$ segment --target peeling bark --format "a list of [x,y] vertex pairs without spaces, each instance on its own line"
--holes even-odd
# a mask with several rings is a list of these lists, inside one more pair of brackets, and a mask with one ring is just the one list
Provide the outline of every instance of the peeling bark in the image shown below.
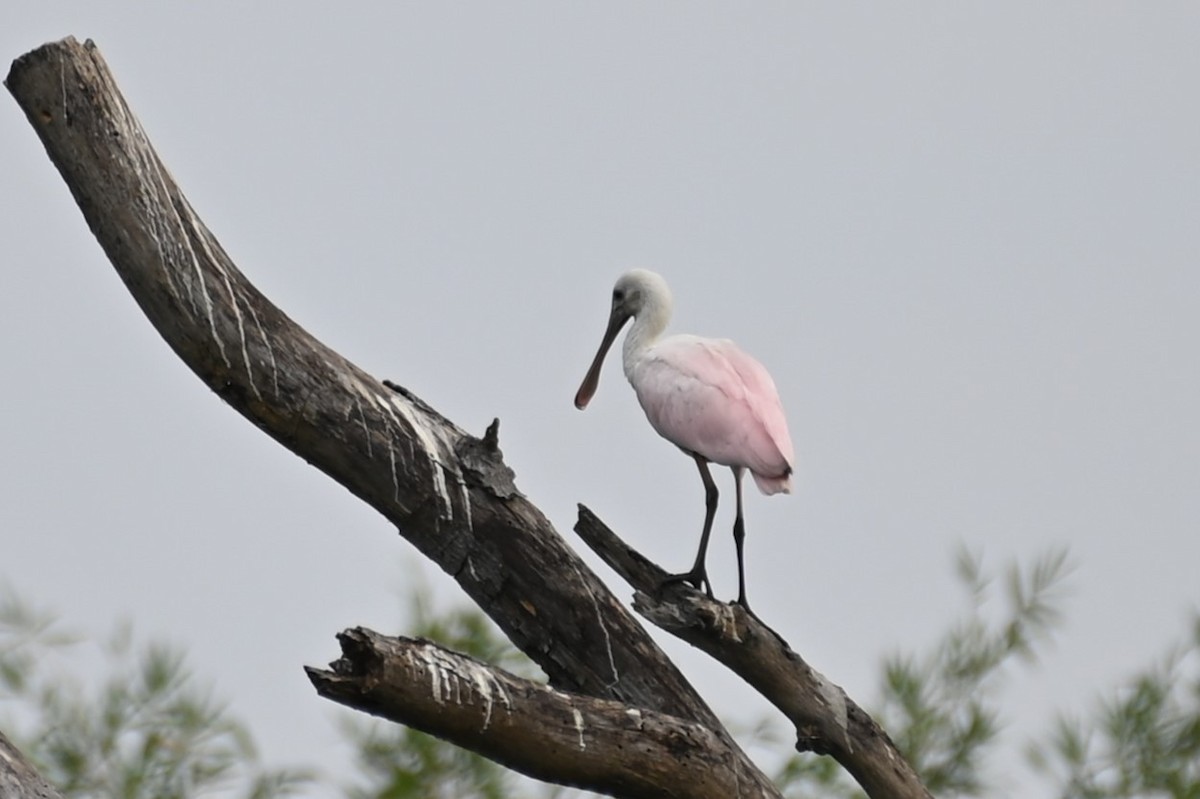
[[[351,491],[397,526],[402,536],[452,576],[517,646],[546,672],[550,687],[538,687],[430,645],[384,639],[361,629],[341,635],[345,653],[332,672],[308,671],[322,694],[424,729],[501,760],[527,773],[625,796],[779,796],[778,791],[745,755],[683,675],[517,487],[499,449],[497,421],[481,439],[469,435],[400,385],[382,383],[308,334],[262,295],[239,271],[194,211],[157,155],[94,44],[70,38],[41,47],[15,60],[5,83],[42,141],[108,258],[155,329],[205,384],[256,426]],[[857,706],[848,703],[849,722],[839,715],[840,688],[813,698],[811,668],[781,673],[774,680],[800,679],[795,717],[810,750],[835,754],[859,747]],[[681,618],[731,618],[738,636],[755,636],[785,660],[789,649],[741,611],[710,603],[701,610],[677,605]],[[885,763],[866,777],[843,760],[873,797],[909,797],[904,769]],[[708,629],[698,639],[717,640],[710,653],[736,662],[749,654]],[[591,748],[573,746],[578,727],[573,711],[564,733],[563,714],[568,706],[578,711]],[[520,713],[496,707],[497,685],[519,702]],[[642,597],[638,602],[662,623],[671,607]],[[558,747],[553,773],[533,761],[550,745]],[[452,708],[445,700],[443,678],[470,701]],[[520,731],[521,746],[506,746],[497,733],[506,724]],[[889,742],[869,757],[899,757]],[[671,762],[647,764],[652,753]],[[642,718],[640,731],[629,719]]]

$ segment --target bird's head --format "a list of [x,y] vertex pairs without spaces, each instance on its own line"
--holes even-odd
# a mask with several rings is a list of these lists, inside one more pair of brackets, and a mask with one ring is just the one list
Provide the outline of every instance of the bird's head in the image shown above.
[[652,317],[655,337],[665,327],[671,306],[671,293],[665,281],[659,274],[643,269],[634,269],[623,274],[617,281],[613,289],[611,309],[606,330],[597,354],[575,397],[575,406],[582,410],[587,406],[597,389],[601,368],[606,355],[621,329],[630,318]]
[[666,282],[661,276],[654,272],[643,269],[634,269],[623,274],[615,284],[612,294],[612,305],[610,315],[610,327],[617,319],[617,331],[629,318],[640,316],[645,309],[662,307],[669,309],[671,302],[671,294]]

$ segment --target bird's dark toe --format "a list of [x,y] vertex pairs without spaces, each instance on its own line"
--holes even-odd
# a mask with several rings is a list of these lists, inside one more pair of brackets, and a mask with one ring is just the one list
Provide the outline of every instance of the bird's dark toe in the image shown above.
[[668,575],[661,580],[659,584],[659,590],[669,585],[682,582],[690,585],[697,590],[704,590],[709,598],[713,597],[710,583],[705,572],[692,570],[688,572]]

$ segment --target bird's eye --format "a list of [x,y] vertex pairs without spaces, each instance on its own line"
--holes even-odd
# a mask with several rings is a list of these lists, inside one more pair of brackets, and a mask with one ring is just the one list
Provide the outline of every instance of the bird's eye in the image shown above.
[[624,301],[625,297],[625,290],[618,288],[613,290],[613,300],[614,304],[618,304]]

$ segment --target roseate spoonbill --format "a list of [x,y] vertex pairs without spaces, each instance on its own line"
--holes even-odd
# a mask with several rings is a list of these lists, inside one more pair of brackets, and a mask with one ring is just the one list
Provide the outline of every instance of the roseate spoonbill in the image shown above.
[[738,603],[747,608],[743,560],[744,528],[742,501],[742,477],[747,468],[763,494],[790,493],[794,453],[775,383],[762,365],[729,340],[677,335],[661,338],[672,312],[672,298],[665,280],[654,272],[638,269],[623,274],[613,288],[611,311],[602,343],[574,399],[576,407],[583,410],[595,394],[604,358],[624,324],[634,318],[623,344],[623,368],[651,425],[659,434],[691,456],[699,468],[706,495],[706,515],[697,557],[690,571],[669,576],[664,583],[686,581],[712,595],[705,564],[707,546],[718,501],[718,490],[709,470],[709,462],[730,466],[735,477],[736,515],[733,533],[736,547],[739,584]]

